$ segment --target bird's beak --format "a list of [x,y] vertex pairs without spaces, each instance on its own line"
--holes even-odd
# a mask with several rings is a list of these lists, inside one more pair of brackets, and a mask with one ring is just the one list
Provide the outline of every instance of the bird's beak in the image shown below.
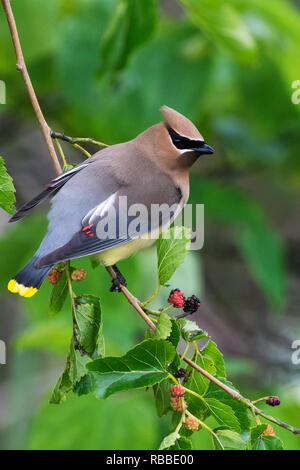
[[215,153],[215,151],[212,147],[205,143],[200,147],[195,149],[195,150],[199,155],[206,154],[211,154]]

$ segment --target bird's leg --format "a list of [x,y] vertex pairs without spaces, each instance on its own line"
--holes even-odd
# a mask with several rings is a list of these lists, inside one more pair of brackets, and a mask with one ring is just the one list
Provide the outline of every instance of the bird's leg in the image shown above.
[[121,285],[125,286],[126,288],[127,284],[125,277],[121,274],[121,273],[117,267],[116,265],[111,266],[116,274],[116,278],[112,280],[112,286],[110,289],[111,292],[118,291],[116,292],[121,292]]

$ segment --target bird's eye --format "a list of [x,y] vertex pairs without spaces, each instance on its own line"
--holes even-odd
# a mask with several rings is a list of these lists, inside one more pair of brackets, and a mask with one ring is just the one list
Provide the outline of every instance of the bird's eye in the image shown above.
[[173,144],[176,148],[182,150],[184,149],[189,150],[198,149],[204,145],[204,141],[189,139],[188,137],[182,136],[179,134],[173,129],[169,127],[168,126],[168,131]]

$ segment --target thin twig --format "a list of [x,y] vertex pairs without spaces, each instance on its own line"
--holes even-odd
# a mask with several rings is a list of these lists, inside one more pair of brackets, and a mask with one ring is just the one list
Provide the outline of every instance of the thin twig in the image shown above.
[[[152,330],[154,331],[156,330],[156,326],[140,306],[138,301],[137,300],[130,292],[126,287],[121,285],[120,287],[122,292],[128,301],[135,309]],[[112,267],[107,265],[106,270],[114,280],[116,278],[116,274]]]
[[105,148],[109,146],[108,145],[102,142],[97,141],[91,138],[71,137],[68,136],[63,133],[55,132],[56,131],[51,131],[50,133],[52,138],[59,139],[67,142],[73,144],[84,143],[88,143],[93,144],[101,148]]
[[5,13],[9,27],[13,44],[15,51],[17,62],[16,66],[17,70],[21,72],[29,96],[43,135],[45,139],[53,164],[57,174],[61,174],[62,170],[58,159],[55,150],[50,134],[50,129],[43,115],[37,98],[26,66],[20,42],[17,28],[11,5],[10,0],[1,0]]

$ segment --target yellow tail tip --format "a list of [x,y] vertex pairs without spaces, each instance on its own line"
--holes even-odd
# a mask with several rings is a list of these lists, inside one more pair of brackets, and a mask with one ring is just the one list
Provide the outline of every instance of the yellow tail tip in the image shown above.
[[22,284],[19,284],[15,279],[11,279],[9,282],[7,287],[10,292],[15,293],[20,293],[18,294],[26,298],[31,297],[36,293],[38,289],[33,287],[27,287]]

